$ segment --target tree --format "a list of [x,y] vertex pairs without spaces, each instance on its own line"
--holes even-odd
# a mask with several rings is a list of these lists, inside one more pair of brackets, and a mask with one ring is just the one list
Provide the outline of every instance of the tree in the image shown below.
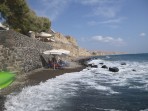
[[39,32],[43,30],[45,30],[45,31],[49,29],[51,25],[51,23],[49,19],[44,17],[38,17],[34,11],[30,10],[28,5],[27,4],[25,0],[1,0],[0,2],[0,6],[1,18],[5,19],[5,21],[8,25],[9,23],[10,28],[12,28],[17,31],[22,32],[20,33],[27,34],[30,30],[32,31]]

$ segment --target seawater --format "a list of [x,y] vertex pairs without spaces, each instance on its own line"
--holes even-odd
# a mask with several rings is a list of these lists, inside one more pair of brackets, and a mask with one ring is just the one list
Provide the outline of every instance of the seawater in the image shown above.
[[[8,95],[5,104],[6,111],[148,111],[148,54],[131,54],[127,55],[104,56],[93,59],[88,62],[98,65],[98,68],[86,68],[79,72],[69,73],[65,74],[49,80],[45,82],[35,86],[31,86],[24,88],[21,92]],[[119,67],[119,72],[111,72],[106,69],[101,68],[102,65],[99,63],[103,63],[109,67]],[[122,61],[126,63],[126,65],[121,65]],[[134,68],[137,71],[133,71]]]

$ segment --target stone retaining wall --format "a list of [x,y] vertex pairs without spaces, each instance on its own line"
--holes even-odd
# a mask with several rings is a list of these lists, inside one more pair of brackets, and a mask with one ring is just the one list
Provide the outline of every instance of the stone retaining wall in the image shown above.
[[12,30],[8,30],[10,31],[1,31],[0,34],[0,70],[4,70],[11,71],[17,73],[25,73],[41,67],[42,67],[42,63],[40,59],[40,55],[41,55],[43,51],[52,49],[52,48],[49,44],[41,42],[42,41],[35,40],[26,36],[16,32]]

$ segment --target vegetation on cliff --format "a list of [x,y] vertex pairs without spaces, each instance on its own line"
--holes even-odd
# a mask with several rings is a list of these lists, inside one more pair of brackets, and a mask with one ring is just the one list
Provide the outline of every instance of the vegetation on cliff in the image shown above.
[[35,12],[30,9],[26,1],[27,0],[0,0],[0,19],[4,19],[5,20],[5,24],[9,25],[9,27],[14,29],[15,30],[24,34],[27,34],[29,30],[37,32],[44,31],[48,30],[50,28],[51,24],[50,20],[48,18],[42,17],[38,17]]

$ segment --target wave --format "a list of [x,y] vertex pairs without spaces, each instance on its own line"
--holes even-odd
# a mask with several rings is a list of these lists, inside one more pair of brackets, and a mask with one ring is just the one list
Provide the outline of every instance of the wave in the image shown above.
[[[35,86],[31,86],[24,88],[21,92],[17,94],[15,93],[8,95],[5,104],[6,111],[34,111],[32,110],[38,111],[43,110],[54,111],[62,105],[65,104],[70,104],[67,100],[68,98],[77,97],[79,96],[78,93],[80,89],[87,92],[89,90],[91,90],[96,91],[102,95],[120,95],[123,93],[121,89],[126,87],[126,90],[135,89],[144,91],[148,92],[148,63],[146,62],[136,62],[126,61],[126,65],[121,65],[121,61],[110,61],[98,59],[97,59],[89,62],[89,63],[98,65],[98,68],[87,68],[79,72],[72,73],[68,73],[49,80],[45,82]],[[115,72],[110,72],[106,69],[101,68],[102,65],[99,63],[103,63],[109,67],[117,67],[119,68],[119,72],[113,73]],[[133,71],[134,68],[137,71]]]

